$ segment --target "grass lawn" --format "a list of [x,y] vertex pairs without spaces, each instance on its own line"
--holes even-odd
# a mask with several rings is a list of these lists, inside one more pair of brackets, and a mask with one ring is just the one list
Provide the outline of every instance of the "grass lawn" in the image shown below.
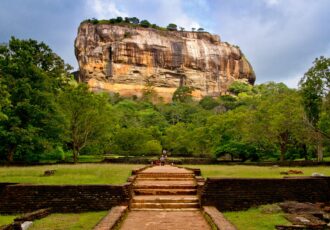
[[101,212],[92,212],[73,214],[69,213],[61,214],[52,214],[42,219],[34,221],[32,225],[29,229],[30,230],[47,230],[51,229],[62,230],[88,230],[93,229],[93,228],[107,213],[107,211],[103,211]]
[[284,217],[282,212],[276,213],[267,214],[262,212],[263,208],[268,208],[266,207],[271,205],[264,205],[266,206],[261,206],[257,208],[252,208],[246,211],[232,212],[225,212],[223,213],[226,218],[238,228],[238,230],[266,230],[275,229],[275,225],[290,225],[290,221],[289,223]]
[[9,224],[13,222],[13,220],[18,216],[10,215],[0,215],[0,226]]
[[[62,165],[57,165],[38,166],[16,167],[0,167],[0,182],[32,183],[37,184],[120,184],[125,183],[127,179],[131,174],[132,169],[142,167],[142,165],[124,164],[88,164],[66,165]],[[51,176],[43,176],[45,170],[56,170],[55,174]]]
[[207,177],[230,177],[239,178],[237,177],[246,178],[281,178],[287,175],[281,175],[280,172],[291,170],[299,170],[303,172],[303,174],[289,175],[290,176],[311,176],[315,172],[324,174],[326,176],[330,176],[330,167],[325,166],[305,167],[282,167],[260,166],[253,166],[235,165],[231,166],[227,165],[186,165],[186,167],[196,168],[200,168],[202,172],[202,176],[206,178]]

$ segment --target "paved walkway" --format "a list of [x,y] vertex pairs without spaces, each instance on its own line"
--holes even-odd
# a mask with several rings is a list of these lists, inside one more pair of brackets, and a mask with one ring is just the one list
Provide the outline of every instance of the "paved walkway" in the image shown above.
[[121,227],[121,230],[168,230],[207,230],[211,229],[210,227],[202,215],[200,211],[156,211],[131,211],[128,215]]

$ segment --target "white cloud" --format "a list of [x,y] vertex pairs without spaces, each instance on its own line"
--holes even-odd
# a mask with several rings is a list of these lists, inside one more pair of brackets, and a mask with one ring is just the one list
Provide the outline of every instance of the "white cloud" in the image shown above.
[[239,45],[247,56],[255,70],[257,77],[257,82],[263,82],[271,80],[276,81],[283,81],[291,87],[297,87],[297,84],[303,73],[310,67],[313,60],[326,52],[326,48],[330,46],[329,39],[329,25],[324,23],[328,17],[325,10],[330,4],[325,1],[317,2],[288,0],[283,1],[264,0],[270,4],[279,4],[275,7],[267,7],[256,0],[250,8],[243,8],[237,11],[237,8],[230,8],[231,11],[219,13],[218,21],[223,22],[216,27],[217,31],[227,42]]
[[120,16],[125,17],[129,15],[126,12],[119,10],[114,1],[110,0],[88,0],[87,3],[87,7],[93,11],[96,19],[108,19],[114,17]]
[[162,22],[165,26],[169,23],[174,23],[178,25],[179,27],[183,27],[187,30],[191,30],[191,28],[199,28],[200,24],[195,20],[188,16],[183,7],[183,0],[174,0],[170,1],[166,0],[158,0],[159,7],[157,13],[157,15],[155,15],[155,19]]

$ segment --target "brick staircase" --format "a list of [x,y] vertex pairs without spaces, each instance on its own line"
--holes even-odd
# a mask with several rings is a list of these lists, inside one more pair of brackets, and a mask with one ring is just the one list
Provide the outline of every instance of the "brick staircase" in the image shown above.
[[185,169],[168,166],[156,166],[138,173],[133,185],[133,197],[130,206],[131,210],[199,210],[199,199],[197,195],[197,184],[194,173]]

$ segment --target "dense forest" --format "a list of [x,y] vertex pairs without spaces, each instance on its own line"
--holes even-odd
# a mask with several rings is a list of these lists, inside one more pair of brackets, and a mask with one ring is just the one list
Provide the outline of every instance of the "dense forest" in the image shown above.
[[152,85],[146,84],[143,97],[124,98],[117,94],[99,93],[92,93],[85,84],[77,83],[70,73],[72,68],[68,65],[45,44],[32,40],[20,40],[13,37],[8,44],[0,46],[0,162],[38,162],[46,159],[65,160],[68,155],[76,162],[80,155],[94,155],[113,154],[125,156],[146,156],[159,155],[163,149],[168,150],[171,156],[194,157],[220,157],[226,155],[244,161],[310,159],[322,160],[324,156],[330,156],[330,58],[318,57],[301,79],[298,89],[291,89],[282,83],[271,82],[253,86],[240,82],[233,82],[229,88],[230,94],[216,98],[205,97],[200,101],[194,101],[191,96],[192,89],[185,86],[177,89],[173,96],[173,103],[164,104],[157,96]]

